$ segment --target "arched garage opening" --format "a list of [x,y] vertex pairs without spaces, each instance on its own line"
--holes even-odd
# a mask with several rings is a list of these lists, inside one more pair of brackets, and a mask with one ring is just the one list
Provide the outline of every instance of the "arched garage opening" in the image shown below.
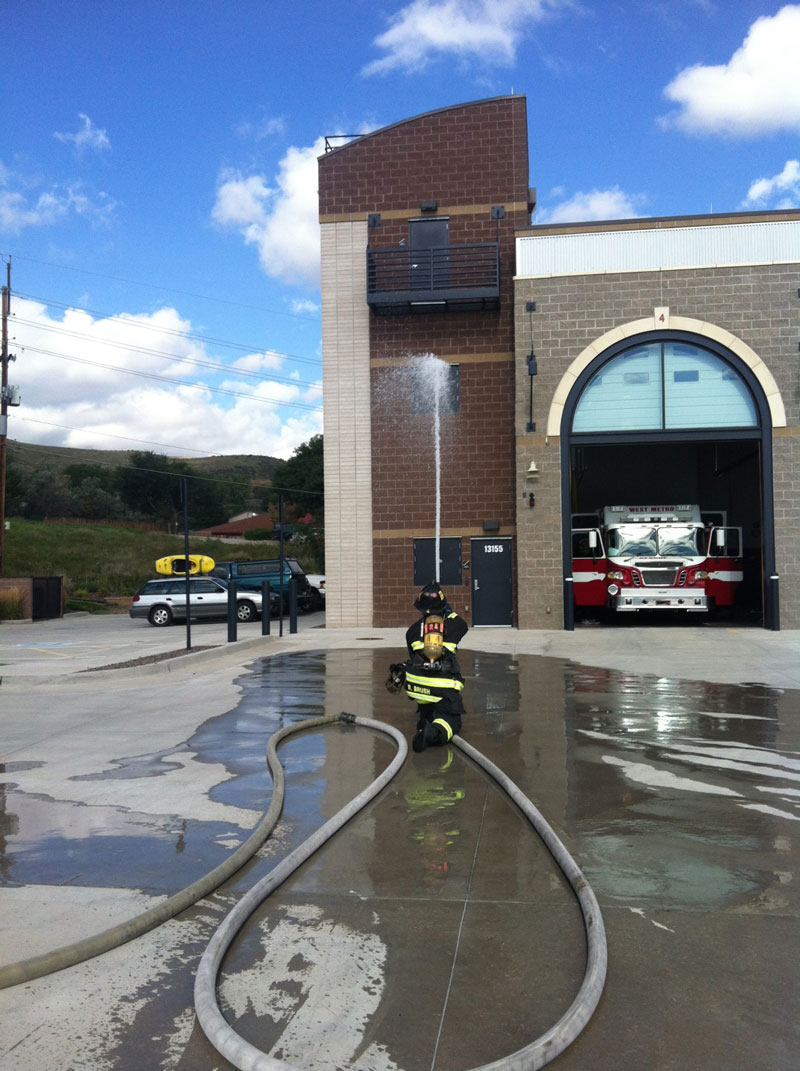
[[[775,574],[772,486],[772,412],[763,384],[768,375],[756,359],[748,363],[717,339],[687,330],[651,330],[620,338],[578,368],[561,413],[562,471],[562,518],[565,588],[564,609],[565,628],[573,629],[576,619],[573,527],[589,525],[591,516],[602,518],[604,507],[623,505],[659,508],[680,504],[698,504],[705,520],[741,530],[736,569],[742,575],[726,618],[776,629],[779,625],[777,578]],[[655,608],[633,614],[638,624],[664,620]],[[670,609],[670,620],[698,624],[697,615]],[[710,597],[704,620],[719,621],[720,612]],[[613,614],[608,619],[622,621],[622,615]]]

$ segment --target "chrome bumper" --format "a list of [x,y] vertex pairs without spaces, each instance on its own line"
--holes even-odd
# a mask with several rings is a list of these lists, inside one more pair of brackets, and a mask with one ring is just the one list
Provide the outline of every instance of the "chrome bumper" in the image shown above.
[[679,610],[691,612],[706,612],[708,608],[708,599],[705,593],[695,593],[691,589],[657,588],[624,588],[609,600],[611,608],[620,612],[631,612],[642,609],[659,610]]

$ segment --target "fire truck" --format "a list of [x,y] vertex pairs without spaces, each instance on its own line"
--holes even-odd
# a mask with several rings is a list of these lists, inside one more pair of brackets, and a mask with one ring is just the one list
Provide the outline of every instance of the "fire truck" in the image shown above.
[[703,514],[697,504],[675,505],[605,506],[595,515],[573,515],[572,545],[574,602],[576,607],[606,607],[619,612],[646,610],[676,610],[703,614],[712,608],[732,605],[742,578],[742,529],[727,526],[724,512]]

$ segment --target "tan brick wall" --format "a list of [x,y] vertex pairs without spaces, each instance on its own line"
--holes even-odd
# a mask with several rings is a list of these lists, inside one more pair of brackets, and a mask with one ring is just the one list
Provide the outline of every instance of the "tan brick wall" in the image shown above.
[[[800,363],[798,359],[800,267],[785,264],[525,279],[516,282],[516,394],[519,590],[521,627],[559,627],[562,601],[556,590],[560,583],[561,539],[560,444],[555,437],[545,440],[548,413],[555,392],[571,362],[598,337],[629,322],[652,316],[655,307],[669,307],[670,315],[690,317],[729,331],[749,346],[763,360],[778,385],[786,409],[787,429],[778,429],[774,439],[776,558],[781,590],[781,627],[800,628],[800,556],[795,535],[800,528]],[[525,359],[533,341],[539,369],[534,381],[534,418],[538,433],[527,436],[529,378]],[[522,497],[528,463],[533,456],[543,471],[537,482],[535,510],[528,512]],[[545,612],[552,599],[559,603],[559,615],[555,621]],[[525,311],[525,302],[536,301],[536,310],[532,315]]]
[[324,379],[324,402],[326,565],[326,622],[329,627],[356,627],[372,623],[372,550],[371,433],[368,311],[365,304],[353,301],[353,293],[365,293],[366,223],[331,223],[322,227],[322,321],[325,344]]

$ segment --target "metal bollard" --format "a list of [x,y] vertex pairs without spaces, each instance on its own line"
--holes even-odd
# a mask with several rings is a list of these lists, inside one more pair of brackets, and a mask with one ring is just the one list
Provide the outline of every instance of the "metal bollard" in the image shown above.
[[229,583],[228,592],[227,617],[227,638],[228,642],[237,642],[237,589],[235,581],[231,580]]
[[271,606],[271,588],[268,580],[262,583],[262,616],[261,629],[262,635],[270,635],[271,624],[270,620]]
[[297,583],[296,579],[293,575],[289,582],[289,626],[290,634],[297,634]]

